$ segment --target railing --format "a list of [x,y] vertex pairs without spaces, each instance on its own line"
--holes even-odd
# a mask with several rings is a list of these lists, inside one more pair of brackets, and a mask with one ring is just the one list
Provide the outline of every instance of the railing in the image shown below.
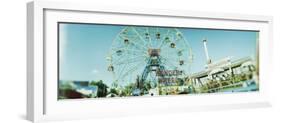
[[208,89],[207,92],[214,92],[212,91],[216,92],[222,89],[224,89],[232,87],[242,86],[244,82],[243,81],[229,85],[223,86],[216,88]]

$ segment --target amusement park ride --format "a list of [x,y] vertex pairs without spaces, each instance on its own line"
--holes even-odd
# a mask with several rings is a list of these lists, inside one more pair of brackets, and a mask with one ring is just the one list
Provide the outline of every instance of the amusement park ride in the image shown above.
[[[134,85],[133,95],[140,95],[145,94],[149,91],[145,92],[144,85],[149,83],[150,87],[150,90],[156,90],[154,94],[158,95],[188,93],[206,93],[229,90],[234,89],[241,91],[249,91],[258,89],[258,85],[256,65],[252,59],[248,57],[232,61],[230,57],[225,58],[217,61],[213,61],[210,59],[207,47],[207,40],[203,38],[203,43],[207,62],[206,65],[205,70],[197,73],[190,73],[190,66],[193,61],[192,49],[180,30],[175,28],[153,27],[131,26],[127,26],[119,33],[113,41],[108,57],[107,55],[108,65],[108,71],[113,72],[114,81],[112,85],[113,88],[122,88],[133,83]],[[245,88],[241,89],[242,85],[246,83],[246,85],[254,85],[252,89]]]
[[142,87],[144,83],[149,83],[152,88],[156,88],[159,84],[158,82],[160,78],[165,78],[166,76],[162,74],[160,76],[155,73],[162,71],[182,71],[184,75],[176,77],[181,77],[186,76],[189,72],[189,67],[193,60],[192,50],[188,42],[183,35],[179,30],[175,28],[153,27],[129,26],[123,29],[116,37],[113,42],[111,49],[107,58],[109,64],[108,71],[112,72],[115,80],[112,86],[117,87],[121,87],[126,85],[130,83],[136,83],[138,89],[142,92]]

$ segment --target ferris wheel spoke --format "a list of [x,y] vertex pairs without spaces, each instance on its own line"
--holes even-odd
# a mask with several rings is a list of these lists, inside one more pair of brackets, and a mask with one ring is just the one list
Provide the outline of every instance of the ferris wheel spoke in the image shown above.
[[[127,35],[121,35],[120,34],[121,38],[126,39],[126,38],[131,40],[135,42],[132,43],[139,42],[137,44],[143,48],[146,48],[144,47],[145,43],[145,42],[139,34],[135,29],[134,27],[127,27],[135,33],[133,34],[128,35],[130,34]],[[144,44],[143,45],[138,41],[142,41]]]
[[129,58],[128,56],[126,57],[121,57],[115,61],[112,62],[113,65],[126,62],[129,61],[139,59],[143,59],[144,56],[133,56]]
[[163,50],[162,54],[163,53],[164,54],[168,54],[172,53],[177,55],[177,57],[179,52],[184,52],[182,54],[183,56],[185,52],[183,51],[187,51],[186,50],[182,48],[178,48],[177,46],[173,48],[170,48],[170,50]]
[[167,44],[165,41],[166,40],[170,40],[165,38],[169,36],[168,35],[170,32],[170,30],[168,30],[165,35],[164,38],[165,39],[162,39],[160,46],[158,46],[160,50],[162,46],[162,45]]
[[[135,63],[136,64],[140,62],[143,62],[142,58],[143,59],[142,57],[138,57],[140,58],[136,58],[126,59],[126,62],[122,61],[119,61],[117,64],[115,61],[114,65],[117,66],[121,66],[126,64],[127,66],[126,65],[127,68],[131,67],[127,65],[133,65],[130,63]],[[131,60],[132,61],[127,61],[127,60]]]
[[110,49],[114,48],[112,47],[115,46],[116,41],[119,37],[121,34],[126,28],[125,28],[121,30],[116,36],[113,41],[113,43],[110,48]]
[[[182,43],[185,47],[190,48],[190,47],[188,43],[181,32],[177,29],[175,29],[177,34],[180,34],[180,37],[177,36],[177,39],[174,41],[176,42]],[[183,40],[180,42],[179,41],[179,40]]]
[[114,54],[118,55],[118,51],[120,53],[119,51],[122,51],[120,52],[124,51],[126,51],[124,52],[128,54],[128,52],[133,52],[135,54],[143,54],[144,55],[148,53],[142,50],[130,48],[131,49],[125,48],[121,48],[123,49],[113,49],[111,50],[116,52],[112,53],[113,56]]
[[[133,49],[128,49],[125,51],[129,52],[133,52],[135,54],[139,54],[146,55],[147,53],[147,52],[139,50]],[[131,54],[133,53],[128,53]]]
[[147,37],[149,40],[149,47],[152,47],[152,43],[151,38],[149,34],[149,27],[146,27],[146,33],[148,34]]
[[[160,39],[154,36],[154,41],[155,39],[153,46],[155,47],[159,46],[156,44],[158,44],[159,40]],[[154,34],[156,35],[157,34],[161,34],[159,32],[159,28],[157,27],[155,27],[156,32],[155,30]]]
[[110,51],[115,52],[111,54],[118,54],[119,51],[119,53],[123,51],[127,52],[131,52],[136,53],[146,54],[146,52],[142,49],[137,48],[133,47],[129,48],[128,47],[124,47],[120,48],[114,48]]
[[134,31],[138,36],[140,38],[144,45],[142,46],[147,46],[147,43],[146,42],[143,38],[135,28],[133,28]]
[[140,53],[138,54],[123,54],[122,56],[118,57],[118,59],[113,61],[113,62],[110,63],[114,65],[115,64],[125,63],[132,60],[145,60],[146,57],[147,59],[147,55],[145,54]]
[[169,62],[171,61],[167,59],[169,58],[166,58],[162,56],[160,57],[165,60],[164,64],[169,65],[165,63],[168,63],[172,66],[176,68],[177,68],[179,67],[175,65],[171,62]]
[[[112,48],[112,51],[124,50],[128,49],[128,46],[126,47],[119,48],[119,47]],[[144,52],[143,49],[139,49],[138,47],[132,47],[129,49],[135,49],[133,50]],[[137,48],[137,49],[136,50],[136,48]]]
[[163,57],[164,55],[166,58],[175,59],[173,58],[178,57],[177,52],[178,51],[165,51],[161,53]]
[[144,58],[140,57],[137,57],[133,58],[127,60],[126,58],[126,60],[115,63],[113,64],[117,65],[120,65],[125,64],[134,63],[142,60]]
[[[124,37],[119,37],[123,40],[127,39],[131,41],[130,43],[132,43],[131,47],[132,46],[133,46],[138,49],[141,50],[145,49],[143,48],[145,47],[138,47],[141,46],[140,44],[135,42],[132,38]],[[123,46],[126,47],[126,45]],[[120,34],[120,36],[121,36],[121,35]]]
[[[119,57],[115,60],[113,62],[112,60],[110,64],[114,64],[119,61],[125,58],[126,57]],[[115,58],[116,57],[112,58],[115,59]]]
[[[169,39],[170,40],[172,40],[168,43],[164,43],[161,47],[160,45],[160,49],[166,48],[173,48],[171,46],[173,42],[176,46],[175,47],[176,49],[177,45],[181,46],[178,44],[176,43],[178,39],[174,39],[174,36],[169,36],[173,38]],[[165,44],[165,45],[164,46],[164,44]],[[170,46],[171,47],[169,47],[169,46]]]
[[170,60],[174,61],[178,60],[178,58],[174,56],[169,56],[171,55],[167,56],[163,55],[161,57],[166,59],[164,60]]
[[120,77],[125,78],[125,75],[126,77],[129,73],[133,73],[136,69],[137,71],[137,68],[141,66],[141,64],[144,64],[142,62],[138,64],[133,67],[130,67],[130,69],[128,69],[126,73],[122,74],[122,76]]
[[[130,43],[134,44],[135,47],[141,50],[143,50],[148,49],[141,44],[137,42],[139,41],[136,39],[135,40],[130,37],[131,38],[123,36],[120,35],[120,38],[124,39],[123,40],[127,39],[132,41]],[[141,47],[138,47],[139,46]]]
[[[119,69],[121,70],[117,70],[120,72],[118,72],[119,74],[117,76],[117,80],[120,80],[120,78],[123,74],[124,71],[128,64],[121,65],[124,66]],[[122,78],[121,77],[121,79],[122,79]]]
[[[182,38],[184,41],[183,42],[186,48],[190,50],[188,51],[189,53],[189,57],[193,57],[192,53],[192,49],[189,43],[185,38],[186,37],[182,36]],[[177,29],[174,29],[178,32],[182,34],[180,35],[184,35]],[[192,59],[191,58],[191,60],[192,60]]]

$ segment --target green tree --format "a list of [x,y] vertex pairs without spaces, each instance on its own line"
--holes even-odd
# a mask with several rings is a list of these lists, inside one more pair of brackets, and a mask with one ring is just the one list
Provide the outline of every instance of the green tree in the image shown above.
[[133,91],[134,87],[135,89],[135,84],[133,83],[129,83],[131,84],[126,85],[124,89],[124,92],[126,96],[130,96]]
[[144,91],[148,92],[152,87],[151,86],[150,82],[145,82],[144,85]]
[[111,88],[109,93],[110,93],[114,94],[119,95],[117,90],[115,88]]
[[109,87],[105,84],[104,84],[102,80],[98,80],[100,81],[93,81],[89,84],[92,85],[97,86],[98,87],[97,96],[98,97],[106,97],[107,93],[107,88]]
[[184,80],[180,78],[176,78],[178,79],[176,80],[178,85],[181,86],[185,85],[184,84]]

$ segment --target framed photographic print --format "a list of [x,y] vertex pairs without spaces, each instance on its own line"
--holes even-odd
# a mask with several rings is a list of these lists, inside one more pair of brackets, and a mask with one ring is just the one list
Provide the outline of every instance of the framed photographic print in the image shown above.
[[222,13],[194,12],[170,10],[153,10],[132,8],[95,6],[89,3],[67,3],[35,1],[27,4],[27,17],[28,81],[27,115],[29,120],[34,121],[84,118],[89,117],[105,117],[138,114],[169,112],[240,108],[263,107],[270,106],[267,97],[270,82],[272,35],[272,18],[268,16],[246,15]]

